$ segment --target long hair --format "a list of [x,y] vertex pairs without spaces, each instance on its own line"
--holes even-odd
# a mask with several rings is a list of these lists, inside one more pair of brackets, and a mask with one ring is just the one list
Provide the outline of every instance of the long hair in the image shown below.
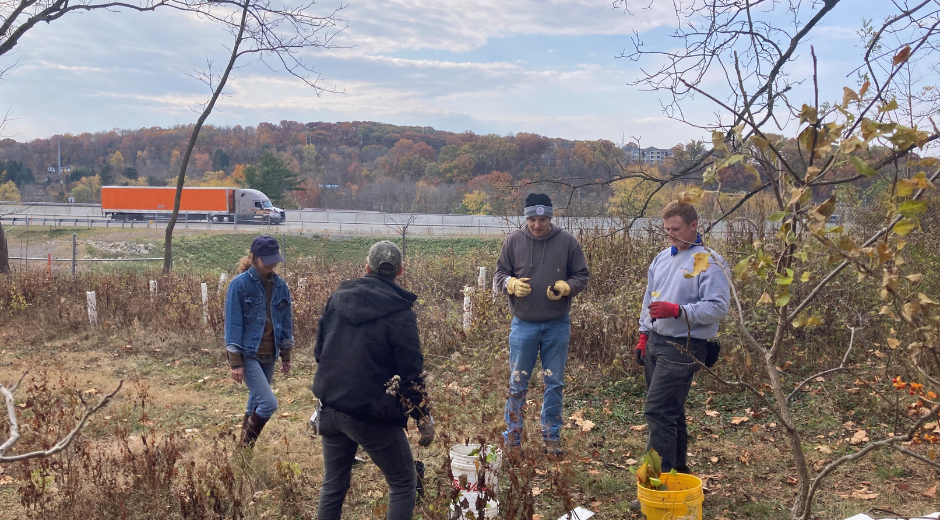
[[256,257],[254,253],[248,251],[246,256],[242,257],[239,261],[237,267],[237,273],[239,274],[244,272],[248,270],[254,263]]

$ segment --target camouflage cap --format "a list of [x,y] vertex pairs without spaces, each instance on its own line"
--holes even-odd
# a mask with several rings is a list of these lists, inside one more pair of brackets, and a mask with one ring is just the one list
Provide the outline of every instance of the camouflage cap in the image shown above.
[[383,240],[372,245],[369,251],[367,261],[373,272],[385,275],[394,275],[398,273],[402,265],[402,255],[400,250],[396,244],[387,240]]

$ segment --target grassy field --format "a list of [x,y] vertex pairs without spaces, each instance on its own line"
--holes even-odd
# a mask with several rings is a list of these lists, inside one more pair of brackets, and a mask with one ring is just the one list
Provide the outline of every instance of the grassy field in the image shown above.
[[[44,258],[51,253],[53,259],[72,259],[72,233],[77,234],[77,258],[138,258],[163,256],[164,230],[150,229],[93,228],[45,229],[33,225],[28,232],[23,226],[6,230],[11,256]],[[252,230],[239,233],[190,230],[174,236],[174,267],[187,272],[232,272],[240,258],[245,255],[254,237],[264,231]],[[290,234],[276,234],[288,262],[317,261],[332,264],[364,261],[364,253],[377,239],[373,237],[352,235]],[[471,256],[480,250],[497,251],[503,239],[488,237],[422,237],[409,237],[403,242],[400,237],[390,239],[400,246],[404,246],[406,254],[426,256],[441,255],[462,257]],[[81,264],[81,268],[103,272],[134,270],[142,271],[161,264],[151,262],[105,264]],[[68,262],[56,264],[58,269],[69,269]],[[14,260],[14,265],[22,266],[24,262]],[[33,262],[34,267],[42,263]]]
[[[209,323],[203,327],[197,284],[218,279],[208,260],[192,260],[197,267],[165,278],[153,273],[88,271],[75,278],[35,271],[0,279],[0,380],[6,384],[29,372],[17,393],[16,409],[24,425],[15,453],[48,445],[72,425],[84,398],[92,403],[124,379],[124,387],[112,403],[98,414],[70,449],[53,458],[0,466],[0,518],[310,518],[315,511],[322,470],[320,447],[306,426],[316,402],[308,388],[316,367],[311,351],[320,309],[339,280],[358,275],[358,262],[372,240],[358,240],[346,259],[313,255],[289,264],[283,274],[293,290],[298,349],[292,374],[274,377],[280,408],[251,455],[235,448],[247,391],[230,380],[221,341],[223,293],[210,290]],[[642,412],[644,379],[629,357],[636,339],[636,313],[649,259],[662,245],[657,239],[583,240],[592,268],[592,287],[576,300],[572,311],[572,347],[566,378],[563,442],[569,453],[561,461],[544,458],[537,436],[542,383],[534,380],[530,390],[526,423],[530,435],[519,458],[504,460],[500,475],[500,497],[504,518],[554,519],[578,505],[599,513],[597,519],[641,518],[628,509],[637,487],[629,468],[641,458],[647,437]],[[508,374],[507,338],[510,318],[504,301],[482,292],[474,295],[474,328],[462,331],[463,286],[475,283],[477,265],[493,267],[498,243],[471,240],[443,242],[414,240],[402,284],[419,294],[418,313],[439,437],[429,449],[414,445],[415,457],[427,464],[427,494],[417,518],[445,519],[450,493],[446,457],[451,446],[468,442],[498,442]],[[706,482],[705,517],[784,519],[794,492],[793,468],[782,426],[757,398],[699,374],[689,400],[690,468]],[[859,431],[873,439],[895,432],[919,411],[914,398],[892,389],[890,378],[901,375],[903,351],[889,349],[877,327],[869,325],[860,332],[850,366],[854,371],[812,379],[793,400],[793,411],[804,432],[805,452],[814,469],[859,449]],[[913,516],[936,511],[938,472],[891,451],[877,451],[857,462],[843,466],[824,484],[815,506],[817,519],[842,519],[875,507]],[[825,326],[807,334],[792,330],[797,347],[779,360],[779,374],[790,388],[841,358],[847,330],[835,315],[849,305],[864,306],[872,289],[850,284],[851,276],[824,296],[832,309]],[[380,472],[369,462],[355,467],[345,518],[382,518],[388,491]],[[723,329],[724,353],[717,372],[726,379],[742,379],[765,389],[759,362],[742,347],[730,319]],[[243,246],[242,239],[200,234],[182,239],[178,251],[222,251],[234,257]],[[99,326],[90,328],[83,310],[86,289],[99,292]],[[328,247],[332,239],[287,237],[288,259],[294,243]],[[761,293],[743,286],[744,305],[752,306]],[[152,273],[161,290],[151,302],[147,281]],[[935,253],[917,249],[916,261],[936,262]],[[879,395],[902,402],[900,417]],[[928,455],[933,446],[924,442],[909,447]],[[115,241],[141,240],[147,237],[115,237]]]
[[[19,343],[17,327],[3,326],[2,337],[6,346],[0,380],[11,381],[30,370],[18,398],[22,415],[30,425],[31,411],[56,401],[55,396],[81,394],[91,401],[125,379],[125,387],[113,403],[98,415],[73,448],[46,464],[5,465],[0,494],[2,518],[74,518],[102,508],[102,489],[77,486],[66,468],[91,463],[105,465],[132,482],[132,471],[158,471],[143,455],[148,445],[154,458],[177,450],[177,475],[156,493],[143,482],[118,484],[107,495],[124,495],[129,518],[178,518],[178,500],[187,492],[186,466],[224,459],[245,488],[239,492],[247,518],[309,518],[314,511],[321,474],[320,448],[305,425],[316,403],[308,388],[316,367],[307,350],[299,355],[290,377],[277,376],[274,384],[281,405],[251,458],[233,448],[247,391],[230,380],[217,344],[208,353],[192,347],[190,354],[168,356],[160,341],[126,332],[84,334],[45,344]],[[571,417],[562,434],[569,455],[560,462],[542,457],[538,442],[527,442],[522,468],[504,468],[500,489],[512,489],[507,473],[512,471],[533,494],[535,518],[555,518],[577,504],[602,514],[597,518],[638,518],[627,505],[635,495],[635,480],[628,470],[642,452],[646,439],[642,414],[643,382],[635,371],[617,378],[599,377],[600,368],[574,363],[567,374],[566,417]],[[707,482],[705,509],[708,518],[783,518],[792,484],[788,477],[785,441],[773,418],[743,395],[714,389],[700,378],[690,398],[691,468]],[[445,459],[449,446],[480,438],[495,441],[502,424],[506,353],[468,349],[445,358],[429,357],[439,438],[429,449],[414,447],[416,457],[427,465],[427,479],[446,478]],[[921,494],[937,483],[936,473],[885,452],[842,471],[819,497],[819,518],[845,518],[875,505],[907,514],[931,512],[937,502]],[[820,384],[809,387],[797,410],[813,427],[815,442],[809,460],[820,463],[851,451],[855,427],[878,412],[858,394],[832,395]],[[346,508],[348,518],[376,518],[387,491],[380,472],[368,462],[356,468]],[[23,480],[35,483],[37,474],[54,476],[27,510],[21,505]],[[533,383],[527,427],[536,432],[542,387]],[[430,485],[428,507],[441,506],[436,487]],[[201,479],[222,478],[207,472],[188,485],[208,487]],[[67,416],[49,413],[42,419],[60,421],[68,427]],[[421,518],[443,518],[439,511],[422,510]],[[595,425],[586,431],[573,418],[589,419]],[[112,460],[100,454],[101,450],[119,450]],[[855,424],[840,419],[848,411]],[[78,500],[65,508],[62,500]],[[876,496],[866,501],[851,496]],[[884,368],[873,363],[866,369]]]

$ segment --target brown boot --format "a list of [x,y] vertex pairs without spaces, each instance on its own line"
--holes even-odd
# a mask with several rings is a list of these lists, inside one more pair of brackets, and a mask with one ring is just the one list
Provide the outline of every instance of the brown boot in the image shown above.
[[544,442],[544,446],[543,451],[550,456],[555,457],[560,457],[564,456],[566,452],[561,446],[559,440],[549,440],[545,439]]
[[263,418],[253,412],[247,421],[241,443],[242,447],[253,448],[258,437],[270,418]]

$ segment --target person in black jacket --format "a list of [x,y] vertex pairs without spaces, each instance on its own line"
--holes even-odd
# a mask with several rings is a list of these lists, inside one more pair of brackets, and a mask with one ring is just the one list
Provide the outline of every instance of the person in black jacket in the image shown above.
[[423,362],[416,319],[412,306],[417,297],[395,284],[395,278],[402,273],[401,252],[393,242],[379,241],[370,248],[364,277],[342,282],[328,300],[320,321],[314,353],[318,366],[311,389],[321,404],[316,424],[321,439],[324,462],[324,480],[320,491],[317,518],[321,520],[340,519],[344,499],[349,488],[351,470],[357,448],[361,446],[383,473],[390,489],[387,520],[410,520],[413,514],[416,488],[415,467],[411,449],[404,431],[409,415],[416,420],[421,437],[418,445],[429,446],[433,440],[435,431],[422,375]]

